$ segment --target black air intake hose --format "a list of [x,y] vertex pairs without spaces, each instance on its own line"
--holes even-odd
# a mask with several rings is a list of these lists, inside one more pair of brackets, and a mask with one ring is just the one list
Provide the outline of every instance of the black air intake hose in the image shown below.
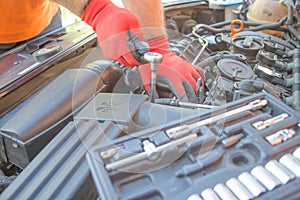
[[[110,88],[114,81],[117,82],[117,80],[120,76],[120,69],[117,67],[110,61],[98,61],[90,64],[85,68],[79,69],[71,69],[64,72],[40,90],[33,96],[28,99],[14,111],[12,117],[0,128],[2,136],[15,139],[24,144],[32,142],[35,139],[40,135],[53,128],[63,120],[72,117],[72,114],[81,107],[100,90]],[[107,72],[111,75],[109,77]]]

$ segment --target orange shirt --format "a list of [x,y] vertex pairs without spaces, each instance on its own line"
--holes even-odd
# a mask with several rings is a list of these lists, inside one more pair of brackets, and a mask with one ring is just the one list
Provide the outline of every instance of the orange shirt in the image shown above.
[[39,34],[45,28],[50,24],[51,20],[56,13],[58,9],[58,4],[49,0],[0,0],[0,43],[10,43],[22,41],[33,37]]

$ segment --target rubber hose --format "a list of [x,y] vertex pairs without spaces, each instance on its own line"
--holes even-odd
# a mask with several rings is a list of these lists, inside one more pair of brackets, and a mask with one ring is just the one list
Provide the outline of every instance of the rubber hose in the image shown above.
[[287,22],[286,20],[287,25],[292,25],[293,23],[293,5],[289,2],[285,0],[282,0],[280,1],[281,5],[282,5],[286,7],[288,11],[287,18]]
[[239,86],[239,90],[248,92],[249,93],[260,92],[263,90],[268,93],[280,100],[282,100],[281,99],[278,93],[274,88],[273,86],[267,83],[262,80],[258,79],[255,80],[251,79],[248,79],[240,81]]
[[[247,26],[256,26],[252,28],[244,28],[243,31],[256,31],[268,29],[273,30],[284,31],[285,33],[287,29],[281,27],[284,23],[286,21],[287,17],[285,17],[283,18],[277,22],[266,24],[259,23],[255,22],[243,21],[244,25]],[[225,21],[227,22],[217,23],[212,25],[200,24],[196,25],[197,31],[198,35],[199,34],[204,31],[207,30],[213,33],[231,32],[231,29],[227,27],[222,28],[218,28],[216,27],[222,26],[226,26],[230,24],[232,22],[230,21]]]
[[281,99],[278,93],[274,88],[273,86],[267,83],[264,83],[264,88],[263,89],[268,93],[275,97],[279,100],[281,101]]

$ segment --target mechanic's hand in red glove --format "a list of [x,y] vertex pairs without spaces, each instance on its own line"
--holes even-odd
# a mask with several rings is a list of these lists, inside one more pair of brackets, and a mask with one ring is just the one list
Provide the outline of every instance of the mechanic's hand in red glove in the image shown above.
[[108,0],[92,0],[82,14],[81,18],[91,26],[92,26],[95,31],[104,55],[107,59],[116,60],[126,66],[131,67],[145,63],[143,59],[143,54],[148,51],[149,47],[147,43],[144,39],[141,32],[140,27],[139,21],[133,13],[128,10],[118,7]]
[[[157,85],[162,84],[167,85],[174,95],[176,95],[177,99],[185,101],[190,101],[195,98],[195,93],[197,81],[198,78],[202,78],[204,81],[203,71],[200,67],[194,66],[178,56],[169,49],[168,41],[166,37],[161,37],[148,41],[150,48],[150,52],[156,52],[162,54],[163,56],[162,62],[158,65],[157,74]],[[150,90],[150,86],[151,70],[149,64],[146,64],[140,67],[139,71],[146,90],[148,91]]]

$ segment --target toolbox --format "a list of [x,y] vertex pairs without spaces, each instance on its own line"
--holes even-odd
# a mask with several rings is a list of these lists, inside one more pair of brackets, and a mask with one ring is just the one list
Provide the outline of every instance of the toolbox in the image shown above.
[[151,128],[142,130],[114,139],[108,143],[94,145],[87,154],[87,158],[95,186],[101,199],[187,199],[191,200],[208,199],[299,199],[300,167],[300,114],[295,111],[271,95],[259,93],[210,110],[166,123],[164,127]]

